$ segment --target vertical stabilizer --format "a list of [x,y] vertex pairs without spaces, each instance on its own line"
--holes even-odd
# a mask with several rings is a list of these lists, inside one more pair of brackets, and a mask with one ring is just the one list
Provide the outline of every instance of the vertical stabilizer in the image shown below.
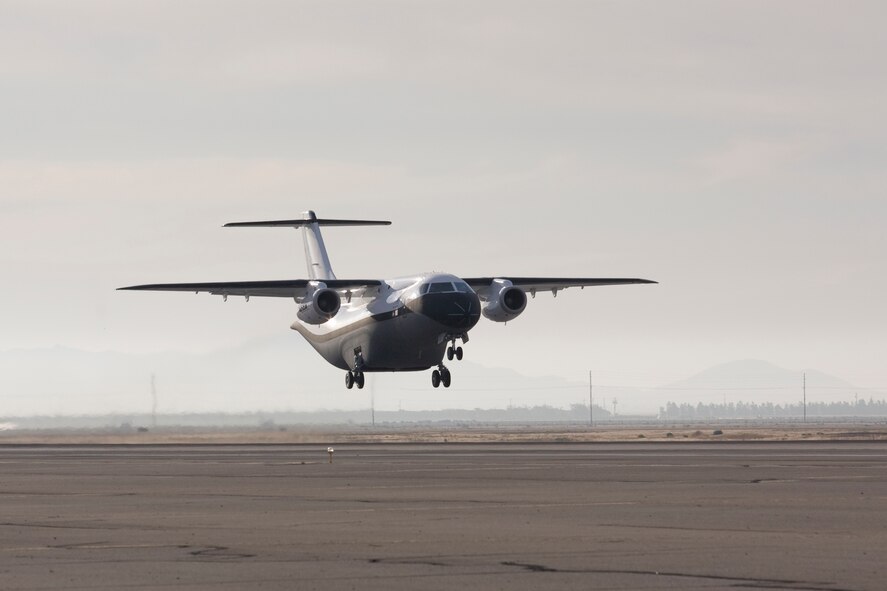
[[301,228],[308,270],[309,279],[316,280],[336,280],[323,240],[315,212],[310,210],[303,213],[303,218],[306,222]]
[[314,211],[309,210],[302,213],[302,219],[292,220],[280,220],[245,222],[236,222],[225,224],[225,227],[293,227],[302,229],[303,241],[307,263],[309,279],[321,281],[336,279],[330,263],[320,230],[320,226],[367,226],[390,225],[391,221],[338,219],[321,219],[317,218]]

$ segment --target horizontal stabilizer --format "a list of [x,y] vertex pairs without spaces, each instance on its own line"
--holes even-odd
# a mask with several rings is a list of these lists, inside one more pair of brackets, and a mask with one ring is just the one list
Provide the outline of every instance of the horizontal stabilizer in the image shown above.
[[294,219],[292,220],[280,220],[225,223],[224,227],[302,227],[311,224],[316,224],[320,226],[366,226],[391,225],[391,221],[361,220],[325,219]]

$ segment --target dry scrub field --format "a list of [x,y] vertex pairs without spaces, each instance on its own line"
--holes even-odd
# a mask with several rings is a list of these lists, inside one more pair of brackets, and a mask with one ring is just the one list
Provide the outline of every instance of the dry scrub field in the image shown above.
[[0,444],[80,444],[84,445],[119,444],[263,444],[406,443],[498,443],[517,442],[530,443],[631,442],[672,442],[676,444],[707,441],[887,441],[887,422],[871,423],[762,424],[703,424],[681,425],[641,424],[589,426],[478,425],[443,427],[421,425],[343,426],[313,426],[301,425],[283,426],[272,429],[165,427],[150,431],[121,433],[112,429],[76,430],[12,430],[0,432]]

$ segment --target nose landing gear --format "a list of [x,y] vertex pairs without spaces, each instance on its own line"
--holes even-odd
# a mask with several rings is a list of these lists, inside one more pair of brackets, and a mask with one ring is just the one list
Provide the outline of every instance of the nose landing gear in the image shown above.
[[463,342],[467,342],[467,334],[465,335],[452,336],[451,340],[451,344],[447,347],[446,356],[447,354],[447,359],[452,361],[454,357],[458,360],[462,360],[463,356],[463,350],[461,346],[456,346],[456,338],[462,338]]
[[448,360],[453,360],[454,356],[457,360],[461,360],[463,357],[463,350],[461,346],[456,347],[448,346],[446,355]]

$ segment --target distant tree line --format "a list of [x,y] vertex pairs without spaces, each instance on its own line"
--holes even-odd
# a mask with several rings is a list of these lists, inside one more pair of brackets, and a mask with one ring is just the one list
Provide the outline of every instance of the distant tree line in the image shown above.
[[[574,404],[569,408],[559,408],[548,405],[526,406],[512,406],[502,409],[385,410],[375,410],[376,424],[395,423],[432,423],[441,424],[484,423],[530,423],[534,422],[563,423],[587,423],[589,419],[588,405]],[[257,426],[262,429],[275,430],[290,424],[342,424],[365,425],[371,421],[370,409],[354,410],[283,411],[277,412],[263,411],[236,413],[197,413],[161,414],[156,417],[156,426],[160,428],[173,427],[216,427]],[[154,417],[146,413],[121,413],[104,415],[10,417],[0,416],[0,426],[5,422],[19,429],[86,428],[106,428],[125,433],[134,432],[149,425],[154,428]],[[594,405],[594,421],[612,419],[612,414],[602,407]]]
[[[802,417],[804,414],[804,406],[802,402],[787,404],[733,402],[726,404],[714,403],[710,404],[702,403],[694,404],[668,402],[664,407],[660,407],[659,419],[670,420],[742,419]],[[862,399],[852,402],[808,402],[806,406],[806,417],[848,417],[887,416],[887,402],[883,399],[874,401],[871,397],[868,401]]]

